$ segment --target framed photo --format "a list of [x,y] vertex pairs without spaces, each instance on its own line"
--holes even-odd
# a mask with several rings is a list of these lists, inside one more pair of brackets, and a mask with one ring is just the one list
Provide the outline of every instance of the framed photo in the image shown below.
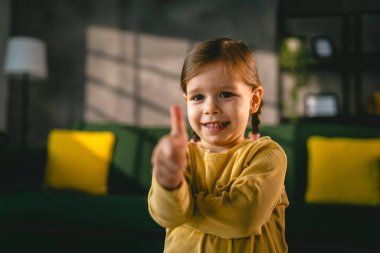
[[331,37],[327,36],[316,36],[312,38],[311,42],[311,46],[313,54],[314,57],[319,60],[330,59],[334,57],[336,52],[335,46]]
[[321,93],[317,94],[307,94],[305,97],[305,116],[308,117],[330,117],[337,116],[339,113],[338,102],[337,96],[335,94],[331,93]]

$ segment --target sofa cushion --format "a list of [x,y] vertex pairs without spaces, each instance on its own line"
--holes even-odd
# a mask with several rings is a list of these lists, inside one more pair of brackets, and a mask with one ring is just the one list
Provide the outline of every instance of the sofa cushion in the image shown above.
[[310,136],[317,135],[327,137],[361,138],[380,138],[380,128],[375,126],[363,125],[355,125],[355,123],[340,124],[334,123],[328,123],[322,124],[298,122],[299,123],[285,124],[280,124],[272,126],[263,126],[261,131],[262,135],[268,135],[282,146],[288,158],[288,166],[286,174],[286,188],[289,199],[292,201],[296,200],[302,202],[305,200],[305,195],[307,183],[307,171],[308,163],[307,140]]
[[380,139],[329,138],[317,136],[313,136],[308,139],[308,153],[309,157],[308,166],[308,182],[306,196],[306,202],[323,203],[330,203],[376,205],[380,203]]
[[81,191],[96,194],[105,194],[107,191],[107,181],[109,165],[112,157],[113,150],[113,146],[115,138],[111,132],[91,132],[67,130],[52,130],[49,135],[48,144],[48,159],[45,180],[45,186],[57,189],[68,189]]
[[143,127],[114,124],[108,124],[81,122],[74,125],[73,129],[89,131],[110,131],[114,133],[116,137],[116,141],[112,163],[110,169],[108,184],[109,188],[109,193],[114,194],[148,193],[151,182],[151,173],[152,169],[151,162],[151,156],[154,148],[160,138],[164,135],[169,133],[169,128],[165,127]]

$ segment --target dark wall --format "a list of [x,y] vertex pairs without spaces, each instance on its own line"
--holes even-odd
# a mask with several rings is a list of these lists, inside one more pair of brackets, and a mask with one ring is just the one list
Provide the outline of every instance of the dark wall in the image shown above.
[[[111,22],[117,26],[117,7],[115,1],[57,1],[37,0],[33,1],[17,0],[12,2],[12,9],[11,36],[18,35],[34,36],[45,41],[47,45],[48,65],[48,79],[41,82],[31,84],[30,91],[29,126],[30,131],[29,138],[29,143],[45,143],[47,132],[52,128],[68,127],[71,123],[82,119],[83,103],[83,96],[85,41],[85,27],[93,19],[97,19],[101,22]],[[18,125],[16,118],[8,123]],[[18,114],[11,109],[10,116]],[[17,96],[18,92],[13,90],[13,97]],[[11,125],[10,130],[18,128]],[[15,97],[12,102],[17,102]]]
[[[47,42],[48,64],[48,79],[40,82],[35,82],[30,85],[29,130],[29,144],[44,144],[50,128],[68,128],[72,123],[83,119],[86,44],[85,29],[90,25],[97,24],[127,30],[187,39],[191,41],[198,41],[214,37],[227,36],[242,39],[256,49],[274,52],[275,44],[275,16],[277,0],[236,1],[220,0],[216,1],[188,0],[184,1],[164,0],[61,0],[57,1],[41,0],[12,0],[11,36],[18,35],[24,35],[38,37]],[[18,93],[16,84],[10,102],[10,115],[17,115],[17,106],[11,104],[18,103],[17,99]],[[9,119],[8,131],[15,131],[19,123],[15,117]]]
[[0,132],[6,129],[6,116],[4,112],[4,108],[6,107],[7,96],[6,95],[7,93],[6,76],[4,72],[4,62],[2,59],[4,59],[6,47],[8,32],[9,28],[10,12],[10,5],[8,0],[0,0],[0,128]]

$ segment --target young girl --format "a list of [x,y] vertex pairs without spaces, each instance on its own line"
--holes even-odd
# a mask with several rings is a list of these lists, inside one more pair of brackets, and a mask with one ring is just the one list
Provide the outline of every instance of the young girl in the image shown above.
[[[153,169],[152,185],[148,197],[150,214],[157,223],[166,228],[165,252],[213,252],[218,253],[239,252],[271,253],[288,251],[285,239],[285,209],[289,204],[284,188],[284,181],[286,169],[286,156],[281,147],[268,137],[258,138],[259,114],[263,90],[260,84],[252,51],[242,42],[226,38],[204,41],[192,50],[185,60],[181,76],[181,87],[187,107],[188,119],[198,141],[188,143],[185,124],[180,107],[171,107],[171,133],[160,140],[156,147],[152,157]],[[245,139],[244,135],[250,114],[252,118],[253,139]]]

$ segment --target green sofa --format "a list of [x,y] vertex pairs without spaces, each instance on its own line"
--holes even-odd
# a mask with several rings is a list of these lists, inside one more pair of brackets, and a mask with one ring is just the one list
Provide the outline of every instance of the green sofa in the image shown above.
[[169,132],[168,128],[143,128],[130,126],[91,124],[76,124],[72,129],[91,131],[113,131],[116,137],[116,141],[108,178],[108,195],[94,195],[70,191],[47,190],[42,188],[47,158],[46,146],[40,147],[7,147],[0,149],[0,246],[14,252],[22,252],[26,249],[33,249],[33,252],[45,251],[50,248],[54,252],[68,251],[101,252],[162,252],[164,243],[165,231],[152,220],[148,212],[147,201],[147,194],[151,181],[151,166],[150,159],[153,148],[161,136]]
[[[307,185],[307,176],[308,156],[306,143],[308,138],[315,135],[329,137],[364,138],[380,138],[380,127],[376,126],[348,124],[322,124],[298,123],[263,127],[262,135],[269,135],[283,147],[287,155],[288,161],[288,166],[286,178],[286,188],[288,196],[290,200],[290,205],[286,212],[286,234],[289,247],[289,252],[326,253],[349,253],[353,252],[364,253],[371,253],[380,252],[380,206],[351,205],[339,204],[312,204],[305,202],[305,193]],[[379,180],[379,198],[380,196],[380,178]]]
[[[160,137],[169,132],[169,128],[148,128],[110,124],[78,123],[72,129],[92,131],[111,131],[115,133],[116,142],[108,180],[109,193],[105,197],[75,192],[46,190],[42,186],[47,156],[46,147],[5,147],[0,149],[0,242],[3,249],[19,252],[29,249],[39,252],[49,249],[54,252],[72,251],[93,252],[163,252],[165,231],[152,220],[147,209],[147,193],[151,180],[151,169],[150,158],[152,150]],[[312,252],[326,252],[343,253],[360,252],[369,253],[380,252],[380,242],[378,238],[380,226],[380,207],[370,206],[311,204],[305,202],[304,197],[307,181],[307,157],[306,142],[308,137],[313,135],[367,138],[380,137],[380,128],[365,126],[326,124],[321,125],[311,124],[281,124],[274,126],[262,126],[262,135],[269,135],[283,147],[288,157],[288,168],[285,185],[291,203],[286,212],[286,234],[290,253]]]

